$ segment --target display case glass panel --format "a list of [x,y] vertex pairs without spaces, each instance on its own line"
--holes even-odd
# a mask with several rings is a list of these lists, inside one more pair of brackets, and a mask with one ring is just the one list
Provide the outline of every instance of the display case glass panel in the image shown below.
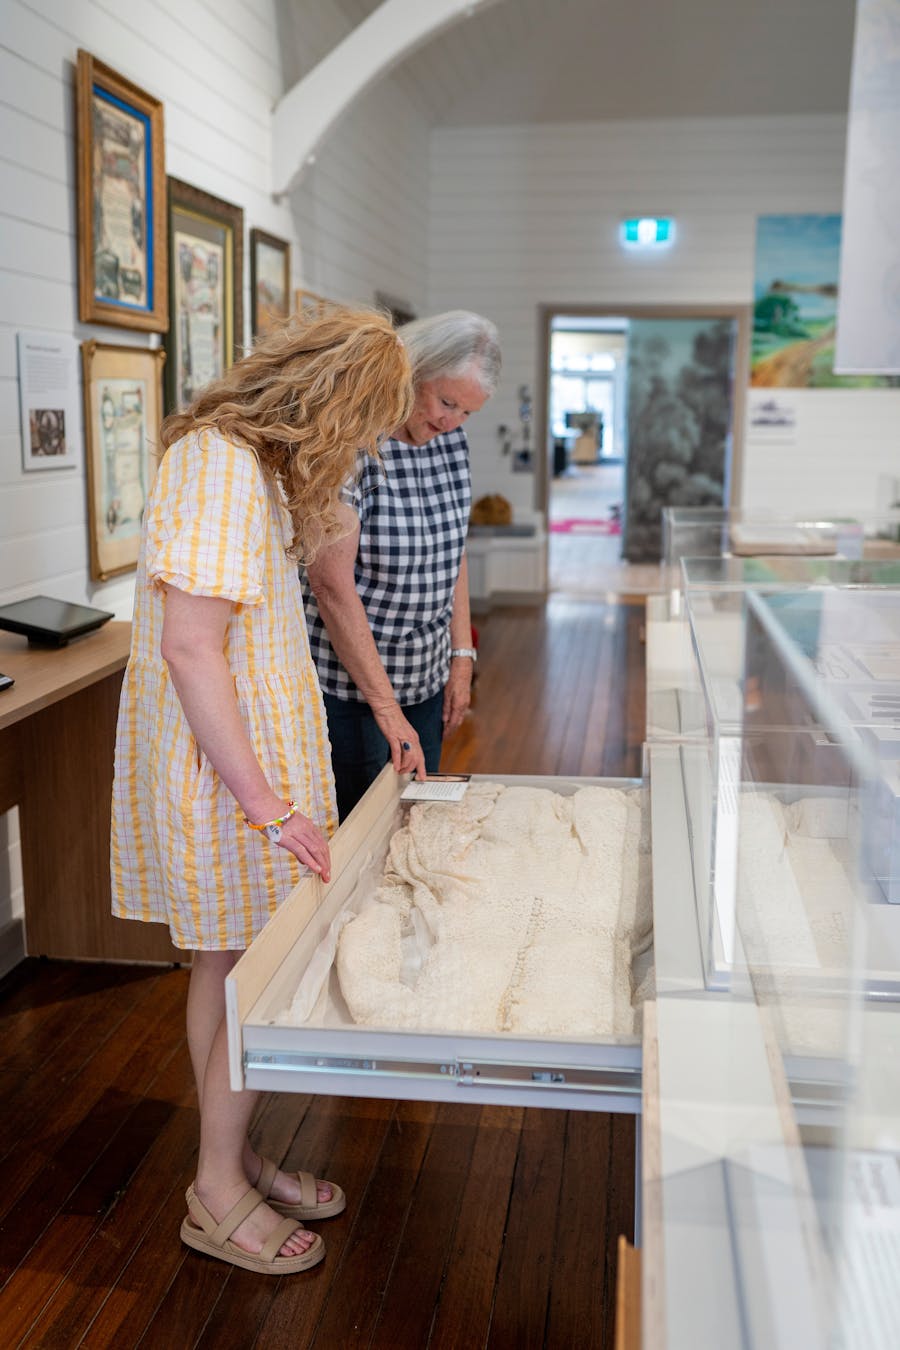
[[900,559],[852,559],[835,557],[811,558],[781,555],[761,556],[754,557],[721,556],[717,557],[686,557],[681,559],[682,590],[732,589],[785,590],[819,586],[900,588]]
[[717,507],[665,507],[662,512],[663,564],[669,590],[679,587],[682,581],[679,565],[682,558],[738,556],[841,557],[850,559],[863,557],[865,530],[858,517],[843,512],[781,513],[763,508]]
[[826,590],[748,596],[735,884],[737,956],[732,973],[732,998],[753,997],[772,1042],[774,1071],[780,1066],[791,1090],[799,1127],[796,1150],[798,1196],[808,1194],[822,1255],[819,1307],[831,1345],[897,1344],[900,1326],[896,1253],[900,1244],[900,909],[897,772],[900,695],[900,594],[890,591]]

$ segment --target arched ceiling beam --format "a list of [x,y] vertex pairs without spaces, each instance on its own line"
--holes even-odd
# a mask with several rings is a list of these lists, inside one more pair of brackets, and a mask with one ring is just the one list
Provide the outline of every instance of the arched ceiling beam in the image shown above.
[[497,0],[395,0],[385,0],[279,101],[273,114],[273,193],[283,197],[295,186],[307,165],[314,161],[316,150],[325,134],[361,95],[413,51],[445,29]]

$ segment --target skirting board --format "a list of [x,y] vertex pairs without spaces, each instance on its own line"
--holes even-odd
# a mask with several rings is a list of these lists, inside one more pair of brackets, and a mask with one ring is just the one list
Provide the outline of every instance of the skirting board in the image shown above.
[[20,917],[10,921],[0,932],[0,977],[4,976],[17,965],[25,959],[24,923]]

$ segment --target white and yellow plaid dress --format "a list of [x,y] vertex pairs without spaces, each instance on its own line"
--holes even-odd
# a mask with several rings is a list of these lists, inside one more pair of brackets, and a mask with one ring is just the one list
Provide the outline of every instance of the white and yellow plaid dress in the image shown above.
[[132,643],[119,709],[113,794],[111,856],[113,912],[120,917],[167,922],[176,946],[197,950],[237,950],[246,948],[305,870],[290,853],[247,828],[240,808],[196,743],[160,652],[165,600],[164,582],[194,595],[228,598],[234,605],[226,633],[225,650],[243,723],[271,787],[330,834],[337,824],[327,726],[316,671],[311,661],[296,565],[285,555],[292,536],[290,518],[276,487],[268,485],[252,452],[205,428],[173,444],[162,459],[147,505],[137,577]]

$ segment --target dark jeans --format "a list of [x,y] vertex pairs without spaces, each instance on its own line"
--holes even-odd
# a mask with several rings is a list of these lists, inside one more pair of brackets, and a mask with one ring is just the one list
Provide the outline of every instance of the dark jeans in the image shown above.
[[[367,704],[324,694],[336,787],[339,819],[343,821],[390,759],[389,746]],[[402,706],[402,712],[418,734],[425,758],[427,773],[436,773],[439,768],[443,729],[443,690],[421,703]]]

